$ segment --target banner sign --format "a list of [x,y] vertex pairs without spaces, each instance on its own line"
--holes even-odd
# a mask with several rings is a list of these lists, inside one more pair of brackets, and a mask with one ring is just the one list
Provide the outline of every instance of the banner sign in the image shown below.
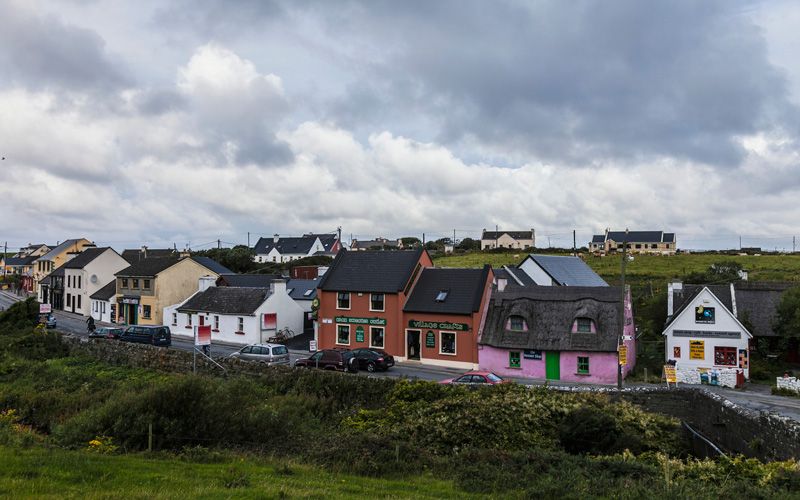
[[741,332],[735,331],[712,331],[690,330],[673,330],[673,337],[694,337],[717,338],[725,338],[736,339],[741,338]]
[[386,326],[386,319],[382,318],[366,318],[354,317],[338,316],[340,317],[335,317],[334,322],[341,324],[358,324],[376,326]]
[[137,297],[124,297],[120,300],[122,304],[139,304],[139,298]]
[[523,353],[523,358],[526,359],[541,360],[542,358],[542,351],[538,350],[524,350]]
[[362,326],[357,326],[355,331],[356,335],[356,342],[364,342],[365,334],[364,327]]
[[673,365],[664,365],[663,370],[664,376],[667,383],[676,383],[676,367]]
[[460,331],[466,331],[469,329],[469,325],[460,323],[442,322],[427,322],[411,319],[408,324],[409,328],[430,329]]
[[272,329],[277,329],[277,313],[263,313],[263,319],[262,326],[263,324],[263,329],[267,330]]
[[705,356],[704,341],[700,340],[690,340],[689,345],[690,349],[689,358],[691,360],[704,360]]
[[316,340],[310,340],[309,343],[309,351],[312,352],[316,352],[317,350],[317,344]]
[[51,304],[49,304],[43,303],[39,305],[39,313],[42,314],[48,314],[52,312],[52,308]]
[[627,363],[627,346],[623,345],[620,345],[619,348],[618,352],[619,356],[619,364],[622,365],[626,365]]
[[205,325],[203,326],[196,326],[195,345],[198,346],[211,345],[211,325]]
[[426,334],[426,347],[429,348],[435,348],[436,343],[435,342],[435,336],[434,332],[429,330]]

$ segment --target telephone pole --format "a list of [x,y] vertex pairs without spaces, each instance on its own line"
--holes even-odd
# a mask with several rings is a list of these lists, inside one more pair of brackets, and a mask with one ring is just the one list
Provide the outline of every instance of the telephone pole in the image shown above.
[[576,230],[573,230],[573,255],[576,256],[577,256],[576,242]]
[[220,249],[221,247],[221,241],[219,238],[217,241],[218,245],[217,248]]
[[619,361],[619,352],[620,346],[624,345],[625,317],[625,301],[626,297],[625,284],[625,274],[627,259],[628,230],[626,227],[625,238],[623,244],[622,260],[621,265],[621,289],[620,330],[618,346],[618,364],[617,383],[618,389],[622,389],[622,382],[623,368]]
[[7,274],[7,267],[6,263],[7,255],[7,241],[4,242],[3,264],[3,275],[4,279],[6,278]]
[[248,232],[247,235],[247,245],[249,249],[250,246],[250,232]]

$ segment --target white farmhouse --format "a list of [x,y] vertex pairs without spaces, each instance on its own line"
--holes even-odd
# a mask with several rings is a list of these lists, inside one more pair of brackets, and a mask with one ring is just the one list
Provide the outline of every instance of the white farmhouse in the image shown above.
[[698,383],[707,378],[722,385],[735,386],[737,372],[749,379],[749,341],[753,336],[737,318],[735,296],[733,285],[684,285],[680,283],[670,283],[668,291],[668,320],[663,332],[666,347],[665,360],[675,360],[679,383]]
[[84,316],[89,316],[92,307],[90,297],[97,292],[109,282],[115,279],[114,274],[131,265],[110,247],[89,247],[64,264],[64,310]]
[[340,250],[340,243],[337,235],[327,234],[316,234],[311,233],[298,237],[281,237],[277,233],[271,238],[260,237],[254,248],[254,261],[259,263],[272,262],[287,262],[315,255],[325,255],[334,256]]
[[199,291],[182,304],[164,308],[164,322],[176,336],[193,336],[193,326],[210,325],[212,342],[216,341],[237,344],[249,344],[265,342],[279,330],[287,328],[298,334],[303,332],[304,309],[290,297],[284,280],[274,280],[268,288],[224,286],[214,286],[213,281],[201,277]]

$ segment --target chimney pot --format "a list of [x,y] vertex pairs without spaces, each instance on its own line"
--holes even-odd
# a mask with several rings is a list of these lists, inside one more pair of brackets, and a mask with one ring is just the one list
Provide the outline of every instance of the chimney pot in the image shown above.
[[279,240],[279,234],[274,234],[273,237],[273,243],[277,243]]

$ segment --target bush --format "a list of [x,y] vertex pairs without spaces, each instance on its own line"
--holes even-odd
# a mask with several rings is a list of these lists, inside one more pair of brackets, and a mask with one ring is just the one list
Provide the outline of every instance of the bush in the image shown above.
[[605,454],[615,449],[622,434],[612,416],[593,407],[581,407],[570,412],[561,422],[558,430],[559,440],[564,449],[571,453]]

